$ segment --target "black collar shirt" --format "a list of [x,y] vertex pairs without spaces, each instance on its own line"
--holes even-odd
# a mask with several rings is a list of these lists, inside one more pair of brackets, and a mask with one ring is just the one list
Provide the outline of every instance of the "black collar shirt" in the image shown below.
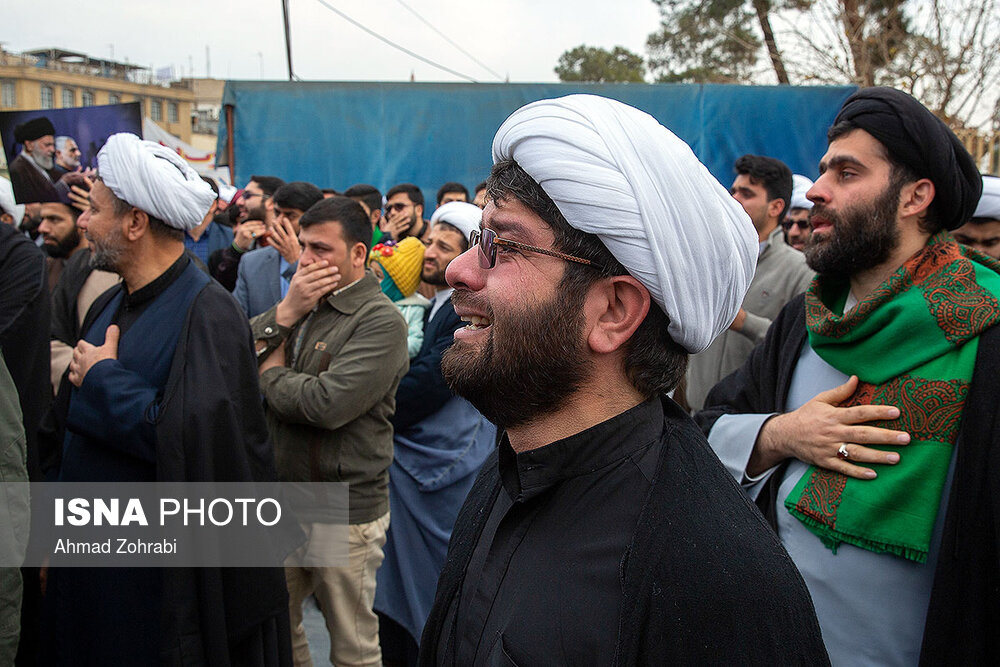
[[550,665],[612,664],[616,646],[622,594],[621,569],[636,523],[649,490],[660,452],[664,420],[661,402],[655,397],[611,419],[578,434],[525,453],[514,453],[505,433],[499,445],[499,469],[502,486],[472,556],[457,603],[451,607],[444,625],[454,636],[442,642],[443,662],[460,665],[489,664]]

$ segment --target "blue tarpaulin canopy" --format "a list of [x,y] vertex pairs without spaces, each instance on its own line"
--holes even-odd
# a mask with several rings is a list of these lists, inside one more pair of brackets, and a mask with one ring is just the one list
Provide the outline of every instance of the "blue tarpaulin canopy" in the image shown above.
[[[253,174],[279,176],[287,181],[302,180],[342,190],[356,183],[370,183],[384,192],[393,185],[411,181],[422,188],[432,210],[437,187],[448,181],[459,181],[471,189],[488,175],[491,165],[491,142],[496,131],[508,115],[527,102],[577,93],[589,93],[614,98],[646,111],[688,143],[699,158],[727,188],[732,182],[734,160],[746,153],[769,155],[785,161],[794,172],[815,178],[818,160],[826,150],[825,134],[842,103],[856,88],[671,84],[509,84],[228,81],[222,103],[230,108],[234,185],[243,186]],[[228,133],[223,113],[217,153],[221,164],[228,163]]]

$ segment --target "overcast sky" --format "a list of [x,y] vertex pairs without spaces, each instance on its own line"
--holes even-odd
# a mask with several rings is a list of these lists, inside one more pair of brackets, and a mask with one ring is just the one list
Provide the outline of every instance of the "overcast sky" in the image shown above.
[[[85,4],[76,0],[28,0],[4,3],[2,41],[8,52],[57,47],[158,69],[173,65],[177,76],[205,77],[243,79],[287,79],[280,0],[104,0]],[[561,53],[580,44],[610,48],[619,44],[645,56],[645,39],[658,25],[658,11],[652,0],[402,0],[426,20],[486,66],[515,83],[557,81],[553,70]],[[301,80],[408,80],[412,72],[418,82],[463,80],[387,46],[322,5],[321,0],[289,0],[294,72]],[[480,82],[497,82],[498,78],[457,49],[412,14],[397,0],[322,0],[373,31],[414,52]],[[210,53],[210,70],[206,70],[206,45]]]

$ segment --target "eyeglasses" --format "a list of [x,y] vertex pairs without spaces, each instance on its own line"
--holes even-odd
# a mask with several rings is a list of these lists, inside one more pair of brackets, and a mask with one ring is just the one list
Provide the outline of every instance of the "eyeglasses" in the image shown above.
[[241,195],[241,199],[246,200],[256,197],[261,197],[266,199],[269,196],[261,192],[261,193],[246,191],[245,189]]
[[388,212],[398,212],[403,210],[413,205],[411,204],[404,203],[396,202],[398,203],[390,204],[386,205],[385,210]]
[[595,266],[594,262],[556,251],[537,247],[498,237],[493,230],[486,228],[479,230],[475,230],[470,233],[469,242],[470,248],[478,245],[479,251],[479,262],[482,269],[493,269],[496,263],[497,247],[502,246],[511,247],[538,253],[581,264]]
[[784,231],[789,231],[793,226],[797,226],[801,230],[807,231],[810,227],[810,224],[808,218],[796,221],[794,220],[787,219],[782,222],[781,225]]

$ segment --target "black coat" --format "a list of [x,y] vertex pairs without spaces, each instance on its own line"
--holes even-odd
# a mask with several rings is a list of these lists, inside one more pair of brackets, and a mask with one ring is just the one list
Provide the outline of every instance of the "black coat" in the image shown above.
[[51,303],[47,283],[45,256],[30,240],[18,232],[12,225],[0,224],[0,348],[17,390],[27,444],[29,478],[33,481],[40,481],[40,475],[37,430],[51,402],[52,390],[49,381],[50,348],[49,339]]
[[[277,482],[272,449],[265,424],[249,324],[233,297],[204,273],[193,272],[200,286],[187,313],[176,345],[156,424],[156,482]],[[291,664],[290,629],[284,571],[280,568],[167,568],[162,571],[162,610],[159,639],[162,665],[230,665],[272,667]],[[96,299],[81,330],[85,332],[122,288],[119,284]]]
[[[769,665],[820,665],[829,664],[812,603],[801,576],[763,519],[722,466],[695,425],[671,400],[663,399],[664,421],[661,450],[653,480],[620,570],[621,598],[607,603],[621,605],[615,665],[722,664]],[[456,522],[433,608],[423,633],[420,649],[420,665],[434,665],[448,650],[439,645],[451,604],[460,593],[467,566],[501,487],[496,451],[485,462]],[[550,656],[538,656],[534,664],[549,664]]]
[[[941,547],[928,611],[921,654],[921,664],[992,664],[1000,660],[1000,539],[1000,411],[996,410],[1000,386],[1000,326],[995,326],[981,334],[971,387],[964,408],[953,482],[948,502]],[[807,336],[803,295],[788,303],[774,322],[764,341],[756,348],[743,366],[718,384],[708,395],[705,409],[694,417],[706,435],[722,414],[763,414],[783,412],[796,362]],[[759,498],[764,513],[774,512],[775,495],[764,489]]]

